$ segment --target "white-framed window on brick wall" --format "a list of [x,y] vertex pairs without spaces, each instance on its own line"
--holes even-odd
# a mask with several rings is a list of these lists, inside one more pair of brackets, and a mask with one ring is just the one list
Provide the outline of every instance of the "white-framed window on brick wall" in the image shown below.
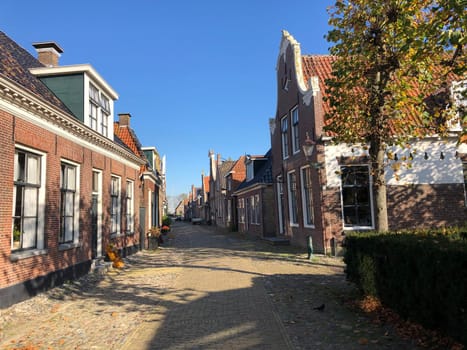
[[239,198],[237,207],[238,209],[238,213],[239,223],[245,223],[245,209],[244,198]]
[[118,235],[120,232],[120,226],[121,210],[120,201],[121,195],[120,190],[121,186],[121,181],[120,177],[115,176],[111,176],[110,196],[111,198],[110,214],[111,222],[111,235]]
[[298,219],[297,196],[297,186],[296,175],[295,171],[290,171],[292,172],[288,172],[288,200],[289,216],[290,226],[298,226]]
[[13,202],[12,225],[11,250],[16,251],[44,248],[44,218],[45,196],[45,169],[46,155],[40,152],[26,148],[17,148],[15,149],[14,164],[14,183]]
[[296,107],[291,111],[292,127],[292,149],[294,155],[300,151],[299,125],[299,112],[298,107]]
[[372,229],[374,225],[372,206],[371,181],[369,170],[369,166],[365,165],[346,165],[340,167],[342,185],[341,192],[342,208],[344,228],[357,229]]
[[312,192],[311,169],[310,165],[309,166],[301,168],[301,185],[302,201],[303,221],[304,227],[308,227],[313,228],[314,226],[314,220],[313,205]]
[[125,211],[126,218],[125,223],[126,227],[125,232],[127,234],[134,234],[134,182],[130,180],[127,180],[126,183],[125,201],[126,207],[126,213]]
[[78,243],[79,237],[78,238],[79,210],[79,167],[77,164],[66,161],[62,161],[61,164],[60,189],[61,193],[60,204],[60,223],[59,242],[60,244],[71,243]]
[[286,114],[281,120],[281,138],[282,154],[282,158],[286,160],[289,156],[289,152],[288,127],[288,118]]

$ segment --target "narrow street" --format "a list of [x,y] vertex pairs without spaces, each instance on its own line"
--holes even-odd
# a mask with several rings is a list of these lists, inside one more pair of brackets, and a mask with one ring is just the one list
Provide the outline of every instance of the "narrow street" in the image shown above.
[[[389,327],[377,326],[365,317],[347,308],[344,302],[353,296],[356,291],[345,281],[342,260],[317,256],[312,263],[306,260],[306,252],[292,247],[276,247],[259,240],[244,237],[237,233],[229,233],[210,227],[176,222],[160,250],[137,253],[128,258],[124,270],[111,270],[102,275],[92,274],[4,310],[0,310],[0,349],[233,349],[414,349],[410,343],[398,338]],[[324,304],[324,310],[313,309]]]

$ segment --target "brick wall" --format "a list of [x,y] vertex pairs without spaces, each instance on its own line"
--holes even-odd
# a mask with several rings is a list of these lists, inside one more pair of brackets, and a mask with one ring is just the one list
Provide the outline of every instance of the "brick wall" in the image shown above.
[[[110,218],[109,214],[110,196],[110,174],[121,175],[122,195],[121,229],[125,227],[125,212],[124,193],[127,178],[134,181],[134,200],[135,228],[137,230],[140,198],[138,188],[138,170],[73,142],[19,118],[15,118],[7,113],[0,111],[0,129],[2,134],[0,138],[0,147],[2,151],[2,167],[0,167],[0,190],[2,198],[0,209],[0,290],[5,287],[31,280],[91,260],[91,225],[92,169],[96,168],[102,170],[103,182],[103,218],[102,225],[103,247],[102,251],[105,255],[105,246],[110,240]],[[45,215],[45,253],[38,255],[11,261],[11,238],[13,190],[13,176],[15,144],[21,145],[37,150],[46,154],[46,175],[45,186],[46,190]],[[80,177],[79,246],[68,249],[59,249],[58,238],[60,227],[60,164],[62,160],[68,160],[80,165]],[[130,247],[139,243],[139,233],[134,235],[128,235],[122,234],[113,241],[120,247]]]

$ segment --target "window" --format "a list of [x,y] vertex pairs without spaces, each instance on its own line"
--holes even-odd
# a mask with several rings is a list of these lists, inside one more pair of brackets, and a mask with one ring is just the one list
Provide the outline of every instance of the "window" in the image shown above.
[[244,198],[240,198],[238,201],[238,210],[239,222],[241,223],[245,223],[245,219],[244,202]]
[[92,129],[97,131],[98,129],[98,106],[91,100],[89,103],[89,114],[90,126]]
[[111,218],[111,234],[119,234],[120,228],[120,178],[115,176],[111,176],[111,206],[110,210],[111,210],[110,214]]
[[342,192],[343,215],[344,227],[356,227],[371,228],[373,224],[371,205],[371,191],[369,171],[369,166],[341,166]]
[[246,164],[246,181],[251,181],[254,177],[254,161],[250,159]]
[[253,224],[260,224],[260,217],[259,198],[259,194],[257,194],[251,197],[251,204],[252,202],[251,209],[251,218],[250,222]]
[[77,234],[76,220],[79,214],[79,209],[77,201],[77,167],[68,163],[61,163],[61,182],[60,186],[61,190],[60,213],[60,226],[59,243],[71,243],[75,241],[75,234]]
[[282,149],[282,153],[283,159],[289,158],[287,157],[289,156],[288,149],[288,123],[287,116],[286,116],[281,119],[281,133]]
[[98,131],[103,135],[107,137],[109,136],[109,121],[111,114],[111,103],[109,99],[92,84],[89,84],[89,126],[94,130]]
[[302,206],[304,215],[303,218],[303,222],[305,227],[313,227],[314,223],[313,210],[312,189],[311,174],[311,167],[306,167],[301,169],[301,180],[302,202]]
[[43,248],[43,234],[41,224],[43,213],[41,209],[41,196],[44,192],[43,183],[44,179],[41,175],[43,164],[42,165],[43,158],[41,155],[18,149],[15,151],[14,166],[14,187],[13,200],[12,231],[11,250],[21,250]]
[[133,198],[134,192],[134,185],[133,181],[127,181],[126,184],[126,199],[125,197],[126,205],[126,233],[129,234],[133,234],[134,232],[134,196]]
[[101,134],[104,136],[108,137],[108,115],[106,113],[102,112],[101,125]]
[[299,120],[298,107],[297,107],[292,110],[292,146],[293,152],[294,154],[299,152],[300,151],[299,130]]
[[289,209],[290,225],[297,225],[298,223],[297,202],[297,193],[296,176],[295,172],[291,172],[289,173],[288,174],[288,185]]

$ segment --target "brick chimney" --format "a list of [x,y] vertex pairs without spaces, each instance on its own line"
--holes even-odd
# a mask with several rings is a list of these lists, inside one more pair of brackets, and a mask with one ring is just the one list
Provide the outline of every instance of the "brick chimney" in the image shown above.
[[120,127],[124,126],[128,127],[130,126],[130,122],[131,114],[129,113],[120,113],[119,115],[118,113],[119,119],[119,125]]
[[59,45],[54,42],[39,42],[31,44],[36,50],[38,54],[38,60],[43,64],[48,67],[57,67],[58,65],[59,58],[63,52],[63,49]]

